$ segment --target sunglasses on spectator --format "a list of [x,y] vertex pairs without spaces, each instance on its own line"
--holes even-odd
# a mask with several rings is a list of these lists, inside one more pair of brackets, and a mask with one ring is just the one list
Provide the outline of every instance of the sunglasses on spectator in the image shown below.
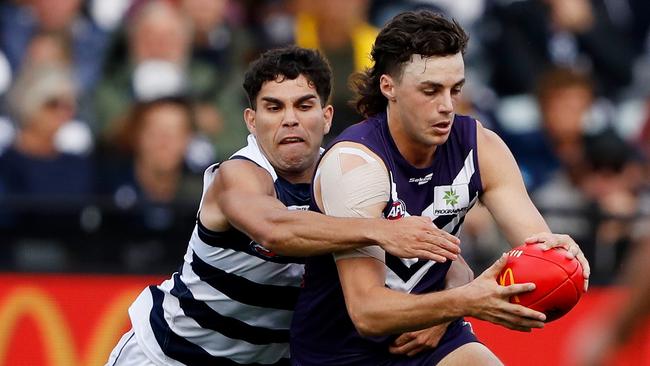
[[45,108],[52,110],[59,109],[63,109],[70,110],[74,108],[74,103],[70,101],[71,100],[65,98],[55,97],[56,98],[51,98],[45,101],[45,103],[43,104]]

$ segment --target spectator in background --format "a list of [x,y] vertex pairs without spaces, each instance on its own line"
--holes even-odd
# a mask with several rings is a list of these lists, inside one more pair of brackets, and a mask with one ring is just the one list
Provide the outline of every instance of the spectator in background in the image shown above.
[[590,201],[579,188],[585,175],[584,154],[584,121],[594,99],[592,83],[587,76],[565,68],[551,69],[540,77],[537,93],[537,99],[540,110],[542,130],[538,136],[536,143],[527,143],[527,151],[520,149],[515,153],[524,169],[534,175],[532,179],[536,188],[532,195],[532,199],[553,231],[567,233],[582,245],[586,256],[592,262],[594,257],[595,229],[592,224],[594,218],[589,216]]
[[111,144],[118,151],[107,151],[103,181],[107,184],[102,191],[110,196],[112,203],[117,209],[116,214],[107,219],[109,227],[117,232],[129,232],[134,243],[130,243],[130,252],[122,253],[129,269],[167,269],[165,260],[183,254],[167,244],[179,242],[192,227],[192,218],[195,214],[202,183],[200,176],[189,174],[184,167],[184,157],[194,132],[192,112],[189,102],[180,98],[165,98],[146,102],[136,103],[127,118],[120,123]]
[[591,202],[591,216],[595,218],[595,233],[596,249],[594,263],[595,273],[605,280],[611,280],[611,274],[618,272],[621,263],[633,241],[633,228],[635,220],[641,212],[639,197],[641,191],[642,179],[641,165],[637,152],[612,130],[612,128],[585,138],[585,144],[586,170],[580,186],[581,190]]
[[[224,124],[224,120],[235,121],[240,120],[239,111],[244,102],[234,98],[228,103],[221,103],[222,97],[226,100],[233,95],[227,88],[229,75],[203,60],[192,58],[193,25],[191,19],[185,15],[180,8],[170,1],[160,0],[139,2],[131,11],[126,20],[127,45],[128,63],[120,55],[120,37],[116,40],[113,58],[108,61],[105,73],[96,95],[96,105],[100,122],[99,130],[104,132],[111,131],[113,122],[127,113],[130,103],[155,99],[166,95],[183,94],[187,95],[196,103],[199,110],[197,125],[202,132],[212,138],[215,134],[232,136],[236,134],[226,129],[241,130],[243,135],[247,134],[243,123],[234,123]],[[226,118],[232,115],[229,111],[236,111],[238,118]],[[228,150],[227,146],[217,145],[217,149]]]
[[[240,108],[245,104],[246,98],[240,86],[244,71],[245,61],[249,56],[252,41],[248,30],[242,27],[234,17],[228,17],[228,11],[233,10],[238,11],[237,3],[229,0],[181,0],[181,7],[190,20],[193,26],[192,59],[212,65],[217,71],[218,76],[223,79],[215,88],[218,95],[216,102],[217,108],[209,95],[199,96],[199,103],[195,106],[196,120],[199,130],[210,136],[216,143],[219,160],[225,159],[239,147],[235,141],[241,141],[248,133],[241,118]],[[220,120],[221,124],[213,124],[214,120]]]
[[15,196],[21,195],[44,200],[54,200],[66,197],[81,196],[92,193],[92,165],[87,155],[76,155],[64,152],[58,143],[57,132],[74,117],[76,105],[76,89],[70,70],[56,65],[49,66],[39,65],[34,67],[27,67],[22,70],[10,93],[10,100],[13,112],[13,117],[18,128],[14,144],[0,156],[3,174],[2,178],[8,194]]
[[[60,130],[74,117],[77,99],[75,85],[70,71],[60,65],[23,67],[9,95],[10,104],[17,129],[14,143],[0,155],[0,226],[3,230],[3,244],[14,244],[12,268],[24,270],[64,270],[68,255],[60,240],[67,234],[79,228],[79,212],[93,193],[94,164],[89,156],[64,152],[58,138]],[[67,243],[71,243],[81,239],[72,237]],[[14,242],[12,234],[18,234],[18,240]],[[12,249],[6,248],[10,254]]]
[[332,104],[336,112],[336,116],[326,140],[336,136],[351,124],[361,121],[362,117],[347,103],[353,96],[351,90],[348,86],[348,78],[354,72],[362,71],[366,68],[371,66],[370,54],[378,29],[369,24],[368,19],[369,0],[347,0],[319,1],[299,0],[296,5],[297,9],[295,31],[296,45],[307,48],[318,48],[324,53],[332,66],[333,72],[333,83]]
[[595,85],[598,94],[615,97],[619,91],[630,83],[632,75],[632,66],[636,55],[632,43],[613,22],[604,0],[531,0],[527,1],[508,2],[504,5],[495,5],[494,10],[495,26],[498,31],[488,42],[486,49],[490,50],[493,70],[491,83],[499,95],[510,95],[533,92],[537,81],[535,77],[552,65],[573,67],[595,75]]
[[255,53],[261,53],[265,50],[276,48],[284,47],[294,43],[294,5],[291,1],[277,0],[245,0],[239,2],[244,4],[246,14],[247,26],[251,31],[254,36],[255,48]]
[[93,116],[93,112],[89,107],[91,102],[85,98],[95,87],[99,77],[103,58],[108,39],[108,34],[100,28],[90,19],[81,12],[83,0],[59,0],[55,1],[45,0],[13,1],[9,0],[0,5],[0,46],[4,51],[14,73],[18,73],[22,63],[29,62],[28,50],[33,37],[42,33],[56,34],[69,50],[73,76],[79,92],[80,101],[78,114],[85,120],[89,121]]
[[638,169],[633,157],[631,147],[610,128],[588,135],[585,129],[594,100],[593,85],[587,76],[566,68],[550,69],[541,76],[537,94],[542,120],[544,144],[529,144],[533,147],[542,147],[519,155],[521,164],[527,167],[528,171],[536,173],[539,185],[532,195],[533,200],[542,213],[552,230],[569,234],[580,244],[594,268],[594,281],[599,282],[607,279],[620,260],[622,251],[617,254],[615,250],[624,249],[627,240],[629,220],[637,213],[636,194],[639,188]]
[[591,79],[586,75],[567,68],[551,68],[540,77],[536,93],[536,100],[539,111],[540,127],[518,138],[510,138],[508,143],[517,159],[525,178],[528,191],[534,191],[553,178],[556,173],[561,167],[570,168],[577,166],[582,160],[582,139],[595,98]]

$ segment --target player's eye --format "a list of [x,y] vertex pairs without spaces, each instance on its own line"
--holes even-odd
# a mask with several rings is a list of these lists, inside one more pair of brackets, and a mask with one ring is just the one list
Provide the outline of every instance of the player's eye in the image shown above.
[[452,88],[451,93],[452,95],[456,95],[460,94],[462,90],[462,86],[458,86],[460,87],[456,87]]
[[279,105],[275,104],[270,104],[266,106],[267,111],[274,112],[279,111],[281,109]]
[[311,109],[312,108],[312,104],[304,103],[299,105],[299,109],[302,111],[306,111]]

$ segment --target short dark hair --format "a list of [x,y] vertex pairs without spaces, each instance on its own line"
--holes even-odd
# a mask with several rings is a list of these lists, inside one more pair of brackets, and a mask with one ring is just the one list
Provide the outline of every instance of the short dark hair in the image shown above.
[[309,82],[314,86],[320,98],[323,107],[328,101],[330,96],[332,85],[332,72],[329,63],[319,51],[293,46],[269,50],[262,54],[258,59],[251,63],[248,70],[245,75],[243,85],[248,97],[251,108],[256,109],[256,98],[263,84],[268,81],[276,80],[285,78],[292,80],[304,75]]
[[467,34],[455,20],[448,20],[442,15],[425,10],[404,12],[396,16],[384,26],[378,35],[373,46],[371,57],[374,63],[373,67],[362,72],[354,74],[351,78],[351,85],[356,95],[352,103],[359,113],[367,117],[384,111],[388,102],[381,92],[379,82],[381,74],[388,74],[398,79],[401,78],[404,64],[410,60],[415,53],[426,57],[435,56],[445,57],[459,53],[464,54],[469,38]]
[[539,103],[543,104],[559,90],[575,87],[581,88],[594,95],[594,83],[588,74],[572,68],[559,66],[553,66],[544,70],[542,74],[538,77],[535,93]]

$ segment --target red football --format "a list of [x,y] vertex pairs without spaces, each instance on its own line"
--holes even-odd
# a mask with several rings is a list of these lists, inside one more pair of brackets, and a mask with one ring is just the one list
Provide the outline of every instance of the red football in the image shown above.
[[524,245],[515,248],[508,252],[508,258],[507,263],[497,278],[498,283],[505,286],[517,283],[535,283],[536,287],[533,291],[511,297],[510,302],[520,304],[544,313],[547,317],[547,322],[557,319],[565,314],[576,305],[584,291],[584,280],[582,267],[576,258],[570,259],[566,257],[566,250],[562,248],[555,248],[544,251],[542,245]]

